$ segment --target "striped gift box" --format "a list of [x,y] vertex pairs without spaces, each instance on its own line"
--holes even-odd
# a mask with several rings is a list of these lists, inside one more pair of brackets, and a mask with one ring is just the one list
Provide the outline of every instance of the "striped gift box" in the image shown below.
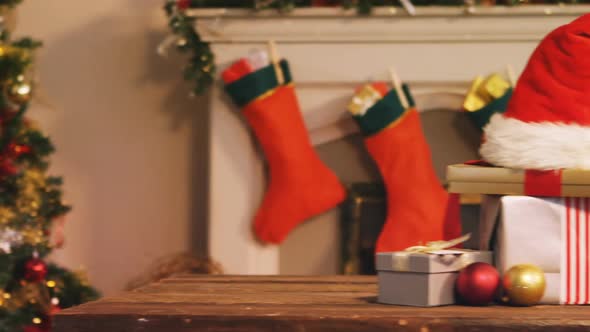
[[542,302],[549,304],[590,304],[590,265],[588,261],[590,256],[590,198],[544,198],[525,196],[485,196],[482,205],[482,212],[480,246],[482,250],[495,249],[497,267],[501,274],[516,264],[533,264],[539,266],[545,273],[547,281],[547,288]]

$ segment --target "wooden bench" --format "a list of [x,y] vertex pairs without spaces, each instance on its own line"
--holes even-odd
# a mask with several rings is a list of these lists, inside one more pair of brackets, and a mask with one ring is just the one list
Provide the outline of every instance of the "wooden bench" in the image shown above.
[[456,331],[466,332],[503,331],[590,331],[590,307],[576,306],[544,306],[520,308],[498,306],[490,307],[473,307],[453,306],[433,308],[422,308],[389,306],[376,303],[377,286],[375,277],[355,277],[345,276],[323,277],[252,277],[180,275],[116,297],[107,298],[61,312],[55,318],[55,332],[129,332],[246,331],[250,332],[261,331],[307,332],[320,331],[356,332],[371,331],[415,331],[419,332]]

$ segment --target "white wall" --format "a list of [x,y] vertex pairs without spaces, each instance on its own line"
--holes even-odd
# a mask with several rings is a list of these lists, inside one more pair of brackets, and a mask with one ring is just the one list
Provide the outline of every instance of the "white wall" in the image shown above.
[[53,140],[58,149],[52,160],[52,173],[64,175],[67,200],[75,207],[68,217],[65,248],[56,254],[56,259],[71,268],[86,267],[92,282],[107,294],[120,290],[158,257],[188,249],[203,253],[204,248],[202,222],[205,218],[206,164],[204,147],[206,114],[197,106],[204,101],[187,99],[189,85],[181,80],[181,65],[185,62],[179,58],[161,59],[155,52],[156,46],[167,34],[166,22],[162,9],[163,0],[104,0],[96,1],[62,0],[42,1],[26,0],[20,8],[16,35],[32,35],[46,42],[38,62],[42,88],[56,106],[55,112],[37,104],[31,112]]

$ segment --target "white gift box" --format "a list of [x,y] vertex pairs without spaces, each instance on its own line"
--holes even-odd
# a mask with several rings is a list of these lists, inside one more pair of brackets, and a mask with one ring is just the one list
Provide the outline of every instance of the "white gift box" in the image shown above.
[[480,250],[494,249],[497,269],[502,274],[516,264],[535,264],[545,272],[547,287],[542,302],[546,304],[590,304],[590,266],[589,262],[590,254],[589,242],[590,234],[590,198],[541,198],[526,196],[497,196],[485,195],[482,204],[480,231]]

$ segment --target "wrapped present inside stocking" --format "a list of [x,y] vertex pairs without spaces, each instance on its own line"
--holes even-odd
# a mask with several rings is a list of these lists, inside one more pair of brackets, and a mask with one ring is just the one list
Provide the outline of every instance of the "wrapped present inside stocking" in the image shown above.
[[487,125],[494,114],[505,112],[513,91],[512,86],[512,79],[507,80],[499,74],[495,73],[485,78],[478,76],[473,82],[463,104],[463,109],[472,122],[481,130]]

